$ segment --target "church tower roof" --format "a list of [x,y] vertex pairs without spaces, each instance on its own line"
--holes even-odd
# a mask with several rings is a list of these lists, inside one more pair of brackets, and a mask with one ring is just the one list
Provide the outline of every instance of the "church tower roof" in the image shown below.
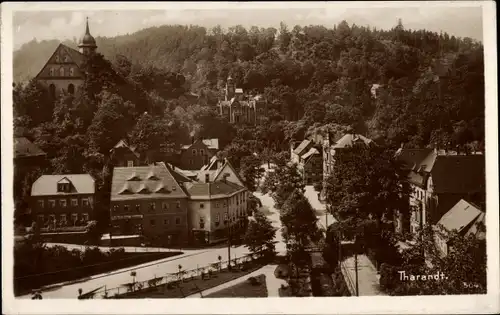
[[88,16],[86,19],[86,29],[84,34],[80,40],[78,47],[81,48],[87,47],[89,48],[93,48],[93,49],[97,48],[96,41],[94,37],[90,34],[88,20]]

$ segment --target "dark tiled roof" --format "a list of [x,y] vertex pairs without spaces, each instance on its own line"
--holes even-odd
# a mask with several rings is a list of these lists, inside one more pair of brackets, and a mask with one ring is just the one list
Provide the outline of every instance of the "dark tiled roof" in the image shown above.
[[293,152],[298,155],[301,155],[305,150],[311,142],[310,140],[303,140],[299,145],[297,148],[295,148]]
[[[114,168],[113,173],[111,192],[111,200],[144,199],[179,198],[183,198],[187,197],[186,193],[177,181],[173,171],[167,167],[163,162],[148,166],[132,167],[118,167]],[[144,189],[141,194],[138,192],[142,189]],[[131,180],[134,176],[136,180]],[[157,179],[153,179],[151,175]]]
[[485,157],[482,155],[448,155],[446,156],[437,156],[432,169],[431,174],[433,182],[434,190],[437,193],[468,193],[484,191],[486,179],[485,170]]
[[41,156],[46,155],[46,153],[40,149],[40,148],[24,137],[18,137],[14,138],[14,144],[15,158],[27,157],[36,156]]

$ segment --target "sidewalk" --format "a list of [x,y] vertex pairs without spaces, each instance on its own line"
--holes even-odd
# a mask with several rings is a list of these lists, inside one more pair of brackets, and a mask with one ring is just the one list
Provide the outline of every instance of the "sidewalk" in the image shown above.
[[[367,256],[363,254],[364,255],[358,255],[358,280],[359,296],[364,296],[387,295],[380,291],[379,281],[379,277],[376,269],[371,262]],[[354,256],[348,258],[342,262],[342,273],[351,293],[354,297],[356,295],[355,288],[355,283],[356,279],[355,272],[355,261]]]
[[119,246],[110,247],[108,246],[81,245],[77,244],[61,243],[53,243],[49,242],[44,244],[49,247],[60,246],[65,247],[69,250],[75,249],[80,250],[85,250],[86,247],[98,247],[102,251],[108,251],[111,249],[116,249],[123,248],[127,252],[176,252],[191,253],[195,253],[207,250],[207,248],[199,249],[170,248],[148,247]]

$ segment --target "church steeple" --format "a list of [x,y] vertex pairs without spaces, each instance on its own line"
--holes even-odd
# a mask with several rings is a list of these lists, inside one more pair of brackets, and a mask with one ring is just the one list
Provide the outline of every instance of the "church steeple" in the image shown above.
[[78,44],[79,50],[80,52],[85,55],[89,55],[95,52],[95,51],[97,47],[96,42],[93,36],[90,34],[88,20],[88,16],[86,19],[86,26],[85,33],[81,39],[79,45]]

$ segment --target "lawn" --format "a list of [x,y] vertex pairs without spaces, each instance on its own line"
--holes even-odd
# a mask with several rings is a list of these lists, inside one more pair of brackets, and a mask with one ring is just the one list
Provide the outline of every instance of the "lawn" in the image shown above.
[[213,293],[206,296],[208,298],[228,298],[232,297],[241,298],[250,298],[267,297],[268,295],[266,284],[266,276],[262,274],[252,278],[256,279],[251,282],[250,278],[242,282],[222,290]]
[[266,262],[260,263],[256,261],[247,266],[247,267],[244,271],[236,269],[229,271],[227,269],[223,269],[219,272],[215,272],[210,278],[201,279],[200,275],[191,279],[185,279],[178,284],[165,284],[152,288],[147,288],[140,291],[132,292],[121,295],[115,298],[183,298],[201,291],[209,289],[243,276],[244,276],[262,267]]

